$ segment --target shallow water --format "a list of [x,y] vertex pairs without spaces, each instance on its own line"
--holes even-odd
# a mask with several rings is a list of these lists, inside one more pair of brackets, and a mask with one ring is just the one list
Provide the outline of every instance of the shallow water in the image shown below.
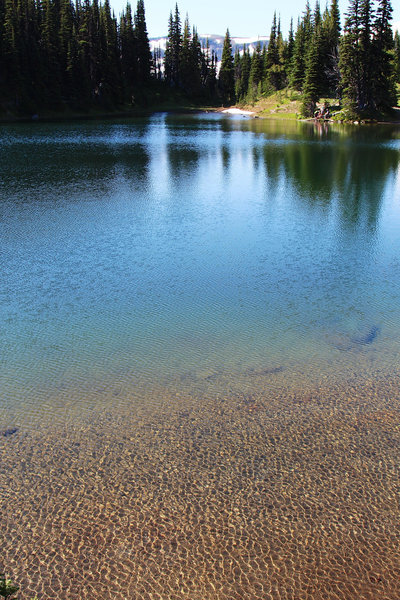
[[400,320],[400,130],[391,126],[364,128],[261,121],[209,114],[186,116],[159,114],[145,120],[3,126],[0,132],[0,433],[0,483],[4,565],[22,585],[25,598],[160,598],[164,599],[291,598],[399,598],[399,568],[399,414],[398,371]]

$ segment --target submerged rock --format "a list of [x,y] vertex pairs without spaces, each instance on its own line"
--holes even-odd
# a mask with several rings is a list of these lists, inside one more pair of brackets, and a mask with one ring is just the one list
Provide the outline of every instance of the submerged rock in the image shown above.
[[345,351],[353,349],[361,345],[371,345],[376,339],[380,332],[380,327],[377,325],[373,325],[368,328],[366,328],[355,333],[340,332],[330,333],[325,336],[327,342],[338,350]]
[[16,427],[13,427],[1,430],[0,431],[0,435],[4,437],[9,437],[18,432],[18,428]]
[[244,372],[248,375],[252,376],[256,376],[271,375],[279,373],[285,370],[285,367],[281,366],[277,366],[275,367],[268,367],[260,369],[256,369],[252,367],[249,368]]
[[377,337],[380,331],[380,327],[375,325],[368,330],[368,331],[363,334],[354,336],[351,339],[352,342],[356,344],[360,344],[364,345],[371,344]]

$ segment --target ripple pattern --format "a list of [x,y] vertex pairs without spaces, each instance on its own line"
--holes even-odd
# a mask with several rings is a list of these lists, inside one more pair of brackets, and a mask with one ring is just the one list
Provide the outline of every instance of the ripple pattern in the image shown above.
[[133,405],[125,414],[103,411],[74,423],[38,426],[34,431],[23,427],[10,437],[0,437],[1,474],[0,479],[3,544],[0,568],[7,568],[23,589],[22,600],[37,596],[41,600],[93,599],[226,600],[236,599],[303,600],[398,600],[400,593],[399,519],[400,465],[399,387],[397,377],[309,389],[284,388],[271,394],[271,374],[252,375],[246,394],[233,384],[229,394],[204,389],[201,397],[183,390],[164,390],[162,401]]

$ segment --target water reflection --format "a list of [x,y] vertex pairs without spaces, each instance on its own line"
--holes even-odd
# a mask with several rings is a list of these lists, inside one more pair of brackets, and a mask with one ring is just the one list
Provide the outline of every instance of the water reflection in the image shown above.
[[399,428],[398,341],[400,335],[399,176],[398,132],[375,130],[318,129],[306,123],[265,122],[208,115],[204,117],[156,115],[150,119],[117,123],[6,127],[0,130],[0,434],[2,469],[0,513],[4,562],[12,568],[27,597],[92,600],[135,598],[266,598],[376,598],[398,599],[399,529],[397,514]]
[[[48,367],[59,374],[68,365],[74,378],[74,368],[121,369],[121,361],[148,372],[179,370],[257,364],[268,359],[274,365],[321,350],[314,324],[342,318],[345,313],[351,322],[358,318],[385,326],[385,314],[397,315],[400,291],[389,285],[388,271],[395,260],[393,224],[397,218],[392,191],[399,168],[399,136],[395,127],[370,129],[316,126],[306,123],[223,118],[219,115],[164,115],[129,121],[94,123],[5,126],[0,134],[0,222],[2,243],[0,309],[5,326],[0,334],[3,345],[3,366],[8,373],[15,367],[15,346],[19,347],[18,369],[30,376],[34,356],[42,365],[45,379]],[[63,347],[65,365],[52,363],[49,347]]]

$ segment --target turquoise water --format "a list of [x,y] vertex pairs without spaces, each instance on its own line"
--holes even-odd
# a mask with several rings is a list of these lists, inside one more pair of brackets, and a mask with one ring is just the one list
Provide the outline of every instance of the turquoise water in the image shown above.
[[158,114],[148,118],[125,121],[3,125],[0,131],[0,370],[3,407],[41,405],[53,392],[111,380],[138,380],[143,385],[226,372],[234,377],[250,370],[308,370],[319,377],[351,371],[389,369],[398,362],[400,325],[400,128],[389,126],[366,128],[335,126],[326,129],[307,123],[271,122],[209,114],[185,116]]

